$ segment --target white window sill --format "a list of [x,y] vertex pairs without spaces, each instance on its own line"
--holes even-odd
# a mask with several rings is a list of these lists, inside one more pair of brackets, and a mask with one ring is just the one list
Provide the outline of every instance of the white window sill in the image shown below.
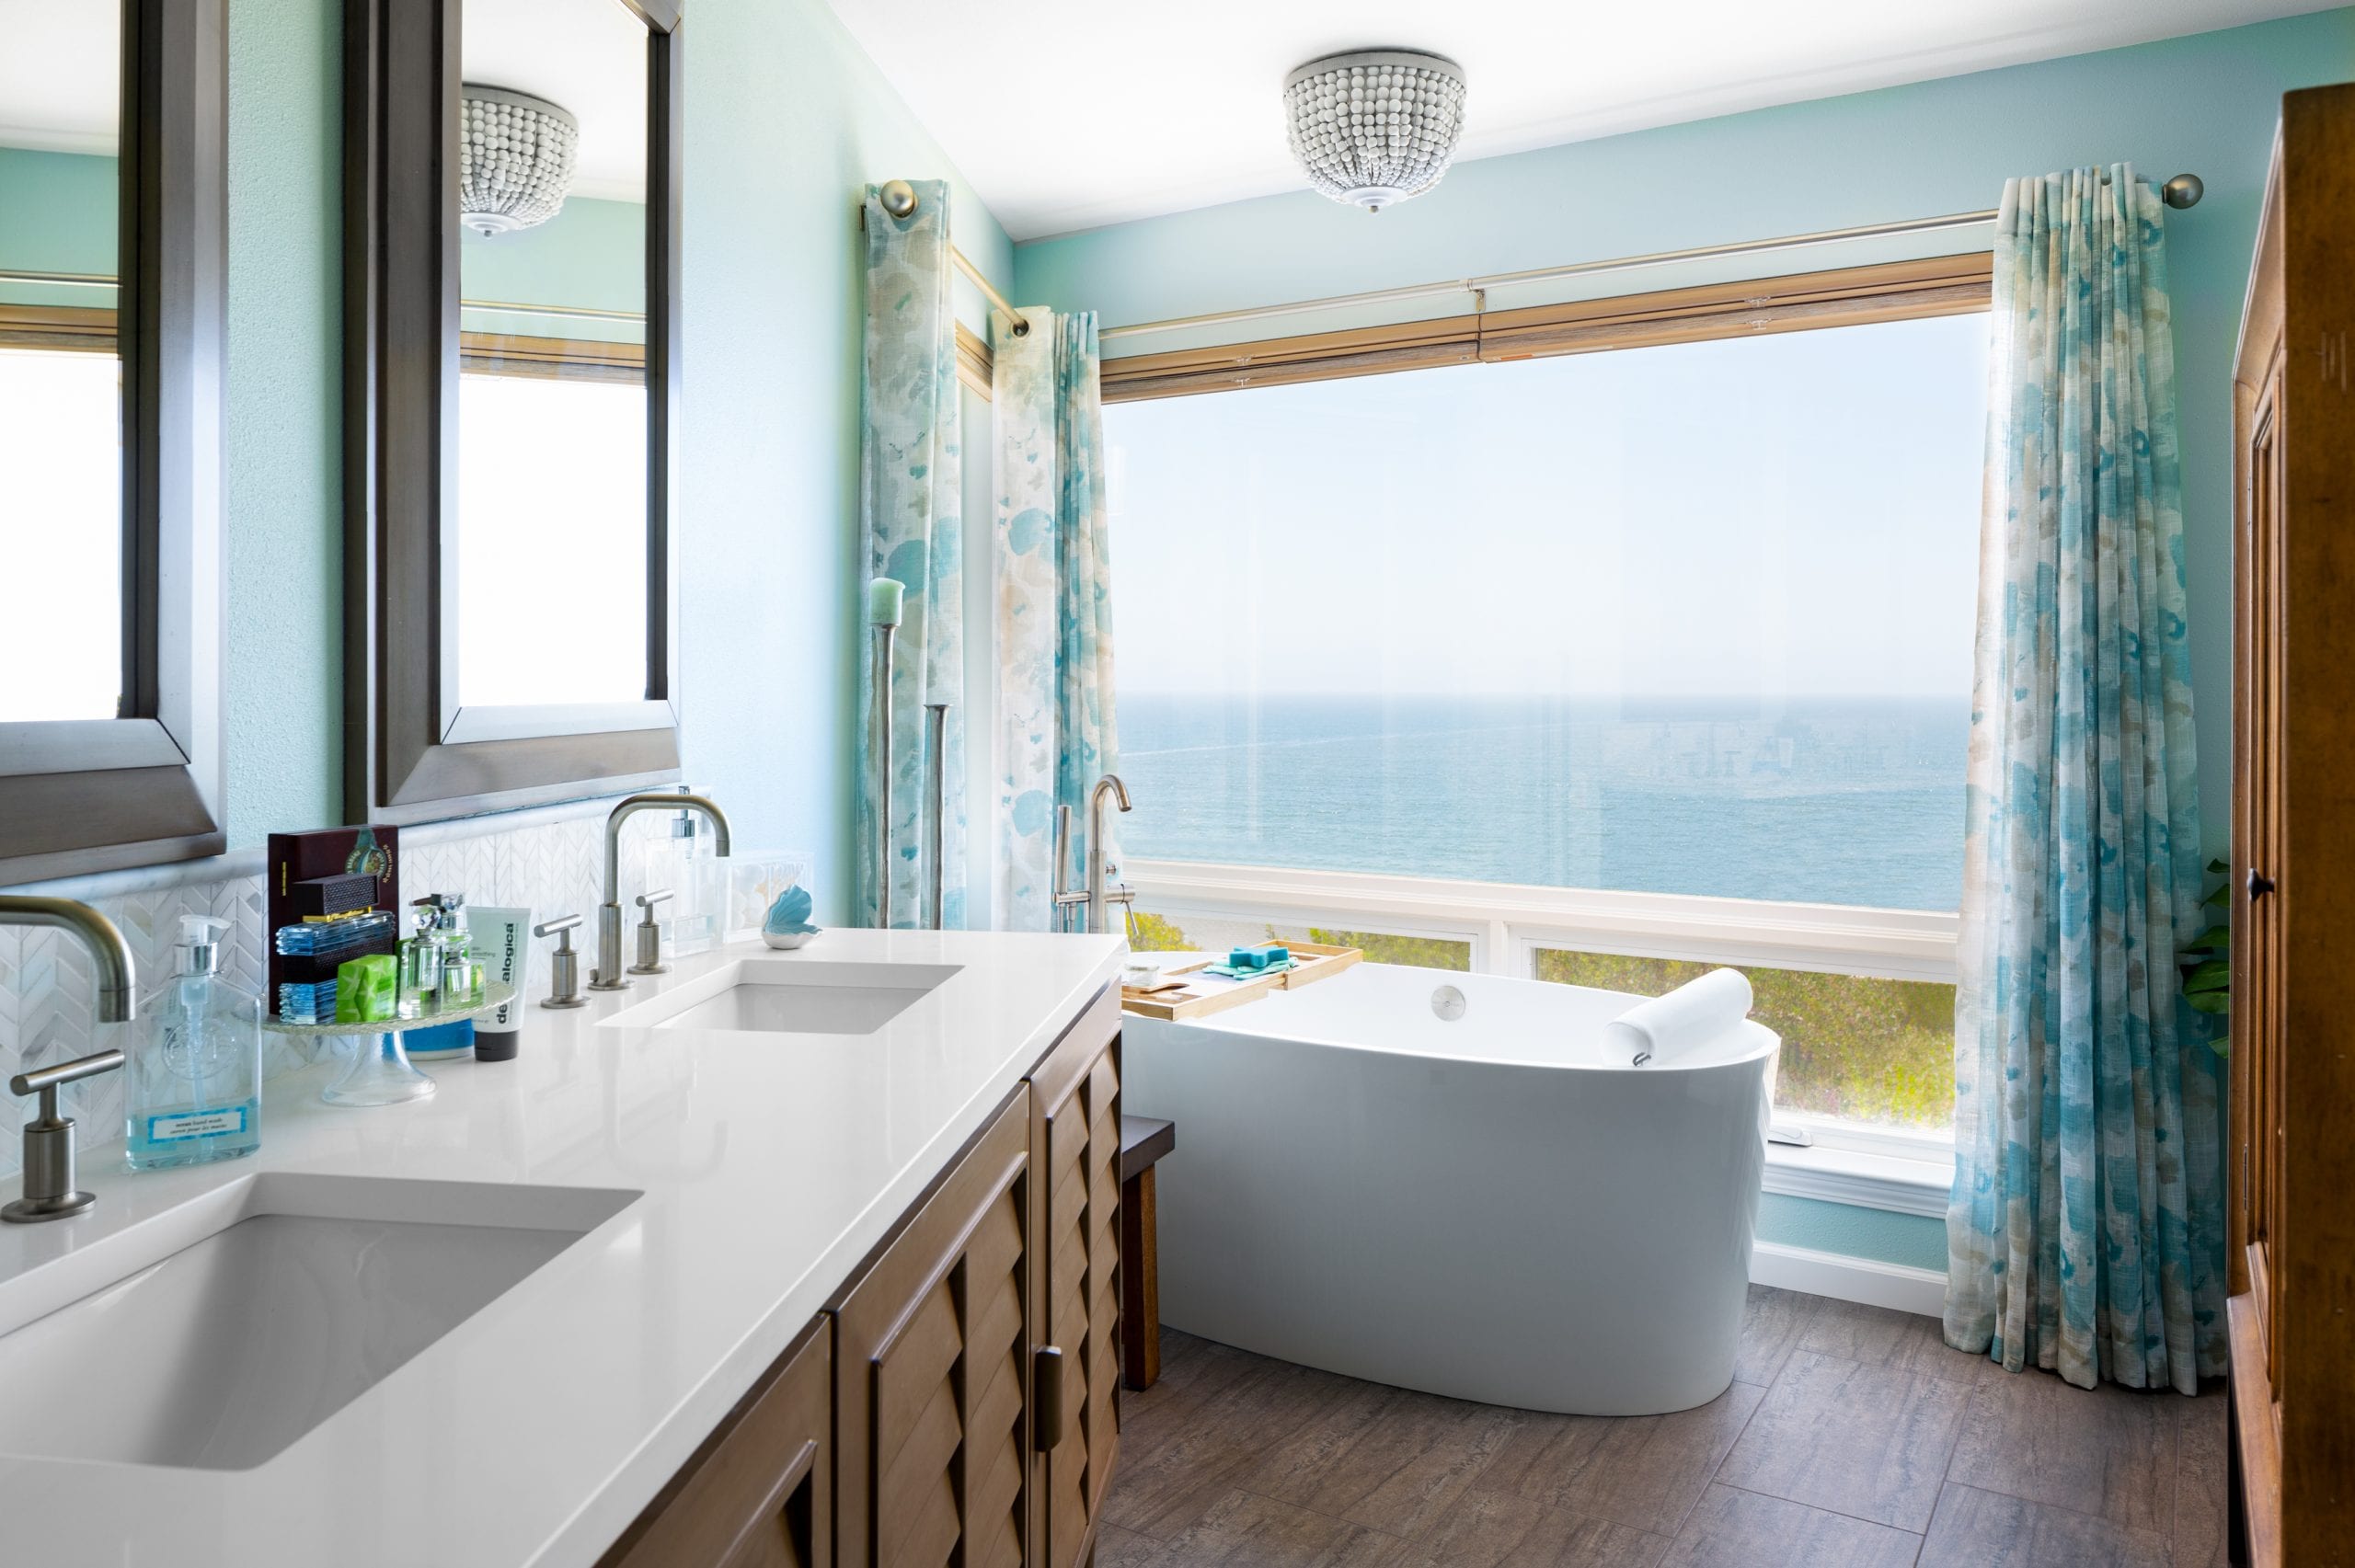
[[1943,1218],[1947,1213],[1953,1175],[1952,1162],[1815,1145],[1810,1147],[1768,1143],[1762,1188],[1763,1192],[1932,1218]]

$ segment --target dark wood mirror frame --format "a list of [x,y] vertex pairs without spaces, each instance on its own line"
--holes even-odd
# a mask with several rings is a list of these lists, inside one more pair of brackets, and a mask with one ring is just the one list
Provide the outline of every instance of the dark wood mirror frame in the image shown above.
[[622,0],[649,28],[645,375],[649,404],[647,692],[644,702],[464,711],[454,702],[454,618],[442,613],[442,559],[454,546],[458,373],[461,361],[457,100],[461,87],[461,0],[347,0],[345,43],[345,799],[349,818],[408,823],[636,789],[677,778],[679,760],[673,571],[669,524],[679,389],[678,315],[683,43],[675,0]]
[[[118,149],[118,292],[114,333],[122,368],[123,699],[119,718],[0,724],[0,885],[206,856],[224,851],[222,420],[225,282],[225,0],[122,0],[122,120]],[[19,670],[35,665],[34,650],[16,649]]]

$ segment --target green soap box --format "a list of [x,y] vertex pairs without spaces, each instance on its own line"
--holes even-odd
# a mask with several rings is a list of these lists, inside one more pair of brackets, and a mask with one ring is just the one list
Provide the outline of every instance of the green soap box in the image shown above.
[[336,1023],[369,1023],[393,1020],[396,1014],[398,970],[396,958],[388,955],[370,955],[344,962],[337,970]]

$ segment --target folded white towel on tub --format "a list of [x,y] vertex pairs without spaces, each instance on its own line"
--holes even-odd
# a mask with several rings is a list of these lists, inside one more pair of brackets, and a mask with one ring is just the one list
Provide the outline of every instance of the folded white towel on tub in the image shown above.
[[1605,1026],[1603,1043],[1607,1060],[1637,1066],[1664,1061],[1683,1049],[1714,1040],[1748,1016],[1753,995],[1746,977],[1735,969],[1719,967],[1662,995],[1636,1004]]

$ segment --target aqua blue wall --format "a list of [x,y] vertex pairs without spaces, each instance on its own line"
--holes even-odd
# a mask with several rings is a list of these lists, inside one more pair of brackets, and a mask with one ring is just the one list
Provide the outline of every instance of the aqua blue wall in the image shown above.
[[[116,231],[119,219],[114,159],[109,155],[60,153],[0,146],[0,269],[110,276],[115,270]],[[111,307],[112,292],[21,284],[0,285],[0,299],[20,303]]]
[[[642,314],[645,309],[644,206],[643,202],[569,197],[554,218],[529,229],[488,237],[468,229],[461,233],[461,298],[506,303],[557,304]],[[525,313],[467,311],[461,317],[462,330],[608,341],[643,342],[643,323],[574,317],[535,316]]]
[[[1012,277],[1007,237],[821,0],[696,0],[687,31],[687,133],[684,179],[684,475],[678,514],[685,770],[728,803],[748,846],[810,850],[833,919],[847,882],[855,628],[861,257],[855,202],[862,185],[896,177],[951,178],[957,243],[995,280]],[[231,6],[230,286],[226,475],[229,545],[229,824],[232,847],[255,844],[268,832],[340,819],[340,4],[332,0]]]
[[1948,1256],[1943,1219],[1775,1194],[1763,1194],[1754,1231],[1758,1241],[1944,1272]]
[[340,10],[333,0],[230,5],[229,241],[225,489],[228,562],[227,682],[228,830],[232,848],[258,843],[270,832],[341,820],[340,173]]
[[[2188,565],[2204,817],[2213,843],[2224,841],[2228,786],[2230,368],[2279,97],[2288,88],[2355,78],[2355,7],[2293,19],[1669,127],[1457,166],[1435,192],[1373,217],[1304,190],[1021,245],[1015,259],[1019,296],[1063,308],[1095,308],[1109,326],[1467,276],[1993,207],[2005,177],[2122,159],[2160,178],[2188,169],[2206,178],[2207,200],[2169,224],[2182,410]],[[1878,249],[1817,249],[1753,260],[1714,276],[1761,275],[1983,246],[1983,228]],[[1692,268],[1591,281],[1591,296],[1706,280],[1713,273]],[[1224,328],[1227,340],[1315,328],[1296,320]],[[1181,347],[1187,338],[1119,340],[1117,353]],[[1463,308],[1459,300],[1407,306],[1391,319]]]

